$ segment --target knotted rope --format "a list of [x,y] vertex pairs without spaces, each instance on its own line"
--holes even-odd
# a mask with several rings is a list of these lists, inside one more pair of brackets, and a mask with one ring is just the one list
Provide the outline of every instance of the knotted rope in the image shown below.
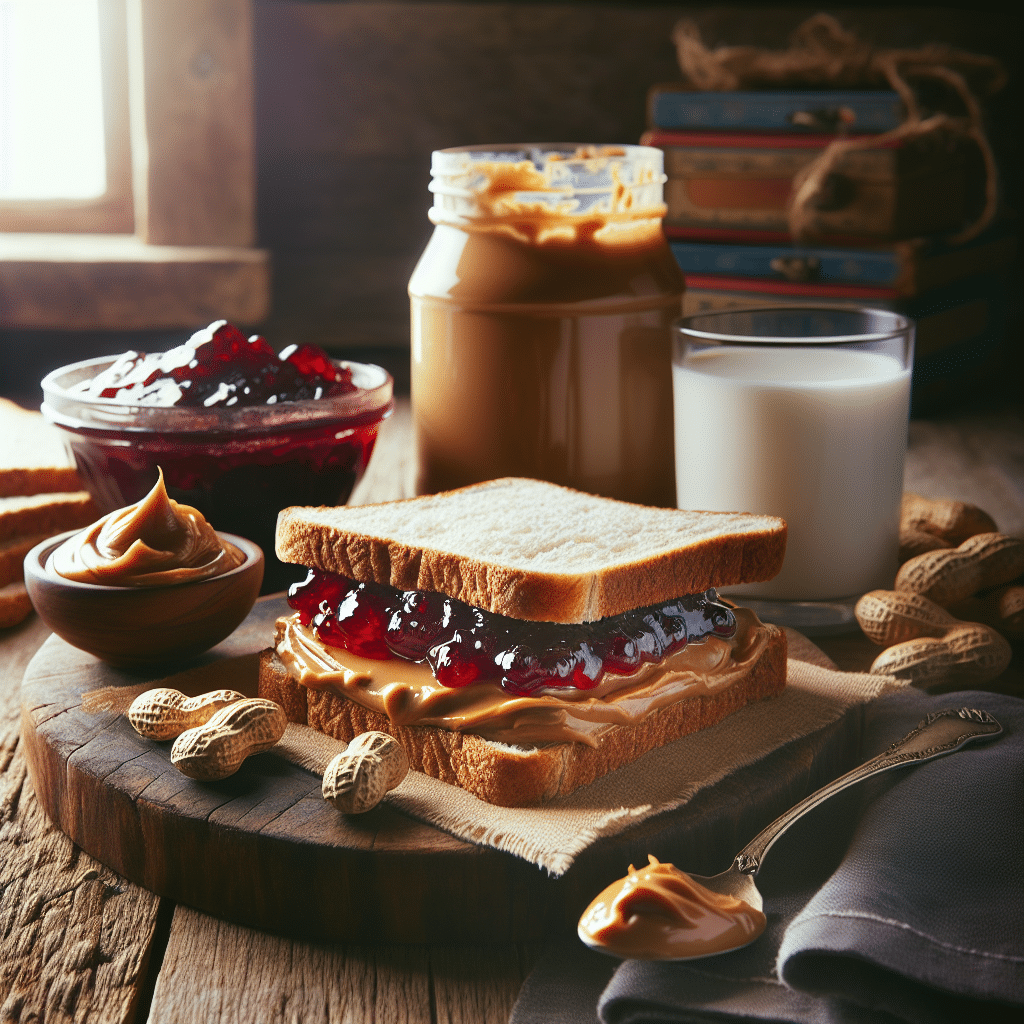
[[[1007,79],[1002,64],[994,57],[969,53],[944,44],[931,44],[915,49],[876,49],[844,29],[833,16],[820,12],[804,22],[794,31],[789,49],[773,51],[753,46],[723,46],[709,51],[693,21],[678,22],[672,34],[682,72],[697,89],[712,91],[805,87],[861,89],[889,86],[902,100],[906,114],[903,124],[883,134],[856,139],[842,137],[847,127],[841,123],[838,137],[795,177],[787,211],[791,236],[800,241],[815,234],[815,207],[828,178],[848,152],[929,136],[947,145],[969,138],[979,149],[985,167],[985,204],[975,222],[949,240],[958,243],[976,236],[990,223],[996,212],[998,197],[996,162],[982,125],[982,111],[975,93],[990,95],[1002,88]],[[944,82],[960,98],[966,114],[952,115],[940,112],[924,116],[910,80],[930,79]]]

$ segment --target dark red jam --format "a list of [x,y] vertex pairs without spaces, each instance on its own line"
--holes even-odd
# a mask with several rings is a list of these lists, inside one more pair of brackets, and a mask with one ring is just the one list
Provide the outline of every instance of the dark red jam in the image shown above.
[[[185,344],[163,353],[128,352],[67,389],[67,406],[51,416],[64,429],[80,475],[102,511],[109,512],[140,500],[150,491],[162,469],[168,494],[177,501],[198,508],[217,530],[244,536],[260,545],[266,557],[263,592],[284,590],[305,572],[274,558],[276,516],[286,505],[343,505],[366,468],[382,422],[392,411],[391,386],[380,368],[333,362],[325,351],[311,345],[292,346],[278,355],[261,336],[246,339],[238,329],[220,320],[193,335]],[[81,416],[76,403],[125,407],[117,416]],[[317,411],[308,413],[311,399],[317,402]],[[379,389],[379,401],[368,392]]]
[[115,399],[124,404],[159,406],[202,407],[267,404],[333,397],[356,390],[349,368],[336,366],[326,352],[313,345],[289,346],[279,356],[261,335],[246,338],[235,326],[221,320],[196,333],[183,345],[164,353],[125,352],[106,370],[74,389],[77,397]]
[[507,692],[524,697],[546,688],[593,689],[607,672],[624,676],[637,672],[643,664],[658,662],[688,645],[711,636],[732,637],[737,629],[733,611],[719,601],[714,591],[683,597],[585,624],[562,624],[519,620],[485,611],[436,593],[398,590],[386,585],[360,582],[312,569],[305,580],[290,587],[288,602],[322,642],[372,659],[404,658],[411,661],[426,661],[439,683],[450,688],[488,681],[500,684]]

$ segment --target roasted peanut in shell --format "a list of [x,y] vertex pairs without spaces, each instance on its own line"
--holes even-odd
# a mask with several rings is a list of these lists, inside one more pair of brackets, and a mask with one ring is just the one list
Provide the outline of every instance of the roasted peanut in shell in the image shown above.
[[188,697],[178,690],[164,687],[151,689],[139,695],[132,703],[127,712],[127,718],[135,730],[143,737],[159,741],[174,739],[186,730],[206,723],[216,712],[229,705],[245,699],[245,695],[236,691],[225,689],[216,690],[193,697]]
[[390,735],[379,731],[372,731],[356,736],[344,752],[336,756],[329,764],[324,774],[322,788],[323,798],[345,813],[352,814],[364,813],[377,805],[387,792],[396,787],[405,777],[409,769],[408,757],[402,745]]
[[273,701],[261,698],[248,698],[221,709],[205,724],[182,733],[176,740],[171,751],[171,762],[186,776],[199,781],[213,781],[225,778],[235,773],[247,757],[274,746],[283,735],[288,722],[283,709]]
[[999,677],[1011,661],[1012,651],[1008,642],[995,630],[985,625],[960,621],[936,603],[921,595],[907,592],[878,590],[867,593],[856,603],[855,614],[866,635],[876,643],[888,646],[875,660],[870,669],[871,674],[890,675],[917,686],[980,685]]

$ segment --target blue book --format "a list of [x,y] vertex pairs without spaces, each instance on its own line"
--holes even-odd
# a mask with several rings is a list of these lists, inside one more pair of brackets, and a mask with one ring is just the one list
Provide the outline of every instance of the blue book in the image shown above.
[[716,275],[807,284],[858,285],[892,290],[893,295],[911,296],[977,274],[988,272],[1007,265],[1016,255],[1016,237],[1006,224],[997,224],[969,242],[951,247],[937,239],[918,239],[872,248],[852,248],[827,246],[758,245],[670,240],[671,249],[685,275]]
[[687,91],[667,86],[656,86],[649,91],[648,104],[650,126],[658,129],[833,133],[841,129],[856,134],[885,132],[899,126],[904,121],[904,107],[897,93],[890,91],[782,91],[726,92]]

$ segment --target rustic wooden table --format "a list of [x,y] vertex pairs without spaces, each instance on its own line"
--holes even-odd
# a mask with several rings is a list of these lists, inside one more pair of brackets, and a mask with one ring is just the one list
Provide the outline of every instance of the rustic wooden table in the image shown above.
[[[19,689],[24,670],[49,632],[35,616],[0,635],[0,1022],[103,1024],[134,1021],[311,1024],[328,1021],[481,1024],[506,1021],[522,982],[538,952],[532,945],[406,946],[322,944],[286,939],[227,923],[159,897],[123,879],[78,849],[46,819],[34,796],[19,743]],[[955,419],[912,422],[906,476],[907,489],[972,501],[991,511],[1002,531],[1024,536],[1024,421],[1015,410]],[[409,404],[402,402],[384,429],[369,471],[352,499],[361,502],[385,500],[409,493]],[[866,668],[876,651],[859,635],[820,642],[843,669]],[[1014,666],[993,687],[1007,692],[1024,693],[1023,652],[1018,651]]]

